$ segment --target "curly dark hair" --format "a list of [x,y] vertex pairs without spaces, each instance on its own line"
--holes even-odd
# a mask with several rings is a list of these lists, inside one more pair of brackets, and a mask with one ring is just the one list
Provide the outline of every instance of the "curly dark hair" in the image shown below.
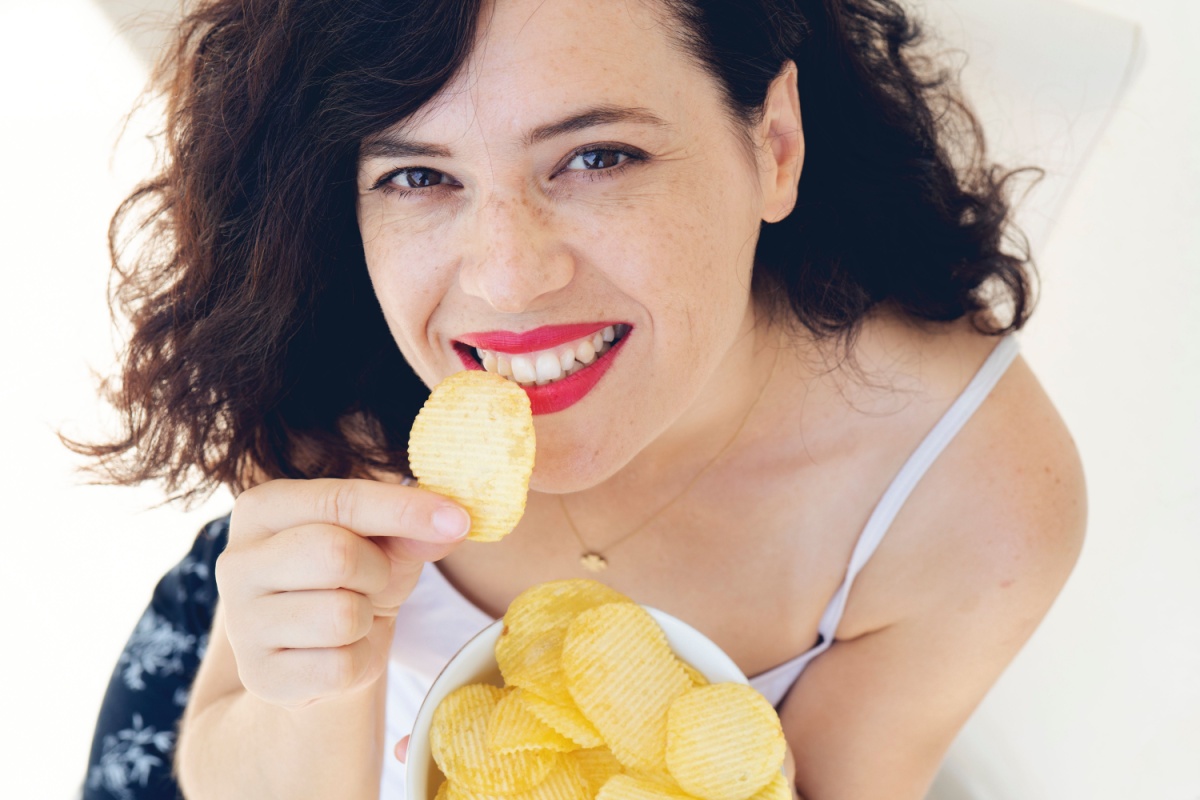
[[[156,72],[155,87],[168,100],[160,171],[123,201],[110,223],[113,307],[133,324],[121,372],[102,383],[102,394],[122,415],[123,431],[103,444],[65,440],[113,484],[160,480],[174,499],[193,500],[224,484],[239,492],[251,477],[365,476],[371,470],[404,471],[406,431],[427,392],[392,340],[369,281],[355,215],[355,174],[360,142],[416,112],[454,76],[470,54],[482,0],[205,0],[186,17]],[[1026,248],[1013,246],[1003,171],[985,161],[979,126],[957,96],[951,75],[918,56],[919,26],[892,0],[656,0],[672,20],[677,43],[720,83],[733,121],[756,122],[769,86],[790,58],[797,64],[807,152],[796,208],[787,219],[761,229],[754,279],[755,296],[820,337],[850,340],[866,313],[886,303],[919,320],[948,321],[969,317],[982,332],[997,334],[1021,328],[1032,309],[1032,269]]]

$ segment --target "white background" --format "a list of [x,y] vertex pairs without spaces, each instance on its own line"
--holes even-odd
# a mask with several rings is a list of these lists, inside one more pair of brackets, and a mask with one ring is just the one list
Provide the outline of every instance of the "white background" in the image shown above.
[[[1068,422],[1083,454],[1090,490],[1090,534],[1078,568],[1052,613],[970,722],[956,751],[988,753],[990,770],[999,761],[1020,798],[1200,800],[1200,405],[1200,106],[1194,78],[1200,74],[1200,4],[1186,0],[1086,0],[1083,5],[1140,23],[1147,59],[1091,156],[1039,258],[1044,299],[1023,340],[1023,351]],[[149,152],[137,134],[113,149],[123,117],[145,81],[145,65],[90,0],[3,0],[0,4],[0,238],[3,281],[0,293],[0,419],[6,456],[0,463],[0,490],[7,519],[0,577],[4,646],[0,669],[5,745],[0,797],[68,798],[83,777],[92,725],[112,665],[159,575],[180,557],[203,521],[223,513],[231,502],[223,493],[199,510],[146,509],[162,499],[156,491],[85,487],[54,432],[94,436],[103,420],[89,369],[106,372],[116,342],[107,314],[105,228],[112,209],[145,171]]]

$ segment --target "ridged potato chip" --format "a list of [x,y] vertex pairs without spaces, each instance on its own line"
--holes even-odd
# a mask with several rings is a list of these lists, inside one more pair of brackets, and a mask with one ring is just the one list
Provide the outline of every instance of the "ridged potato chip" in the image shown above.
[[619,774],[623,771],[623,767],[607,747],[586,748],[569,753],[567,758],[574,762],[580,776],[589,789],[589,796],[594,797],[603,785],[613,776]]
[[615,602],[632,603],[629,598],[597,581],[582,579],[569,579],[539,584],[518,595],[510,604],[504,616],[504,628],[495,650],[497,662],[507,684],[522,687],[553,703],[560,705],[573,705],[561,668],[561,649],[568,625],[578,614],[600,605]]
[[526,791],[510,794],[483,793],[468,791],[452,785],[450,795],[444,800],[592,800],[593,796],[579,776],[575,765],[560,755],[549,774],[534,787]]
[[769,783],[752,797],[751,800],[792,800],[793,795],[792,788],[787,777],[782,771],[775,774]]
[[609,603],[581,613],[570,624],[562,650],[562,664],[568,688],[579,709],[595,727],[618,760],[629,769],[651,772],[662,770],[666,745],[667,709],[676,698],[692,688],[692,681],[672,651],[661,628],[642,607],[631,603]]
[[435,763],[457,791],[465,793],[512,794],[530,790],[543,781],[559,761],[560,754],[546,750],[528,750],[506,753],[496,752],[487,747],[487,726],[504,692],[500,688],[484,684],[472,684],[460,688],[449,694],[438,706],[433,717],[430,732],[430,746]]
[[572,700],[566,705],[551,702],[523,689],[524,701],[528,709],[543,722],[559,733],[569,738],[583,748],[594,748],[604,744],[604,740],[591,722],[585,717]]
[[516,797],[510,796],[502,800],[591,800],[592,796],[585,782],[579,774],[576,765],[560,754],[558,762],[548,777],[533,789]]
[[703,687],[692,688],[671,702],[667,716],[666,763],[671,775],[684,791],[703,800],[747,800],[765,787],[780,770],[785,757],[786,742],[776,711],[761,694],[748,685],[721,683]]
[[487,729],[487,741],[490,748],[500,753],[524,750],[551,750],[557,752],[568,752],[580,749],[579,745],[540,720],[529,708],[521,689],[508,688],[496,706]]
[[693,686],[699,687],[709,685],[709,682],[700,671],[685,662],[681,661],[682,666],[687,673],[692,682]]
[[613,777],[605,783],[596,796],[596,800],[692,800],[684,792],[674,791],[662,783],[626,774],[620,774]]
[[414,421],[410,433],[408,452],[409,467],[421,487],[449,497],[462,505],[472,517],[469,539],[477,541],[497,541],[512,531],[523,515],[535,456],[535,434],[529,397],[518,385],[498,375],[480,370],[468,370],[453,374],[437,384]]

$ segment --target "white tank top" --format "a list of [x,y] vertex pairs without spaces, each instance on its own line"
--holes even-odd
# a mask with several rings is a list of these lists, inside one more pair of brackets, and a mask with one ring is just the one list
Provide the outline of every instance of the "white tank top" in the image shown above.
[[[397,617],[388,673],[384,766],[381,778],[381,800],[405,800],[405,768],[392,754],[395,743],[410,731],[424,696],[443,667],[462,646],[494,619],[459,593],[432,562],[425,567],[414,590]],[[1018,341],[1011,335],[1002,339],[958,398],[910,456],[882,496],[856,542],[844,579],[826,608],[818,627],[818,640],[811,648],[790,660],[750,678],[750,683],[777,707],[810,661],[833,645],[852,584],[878,546],[898,512],[925,472],[985,399],[1018,353]]]

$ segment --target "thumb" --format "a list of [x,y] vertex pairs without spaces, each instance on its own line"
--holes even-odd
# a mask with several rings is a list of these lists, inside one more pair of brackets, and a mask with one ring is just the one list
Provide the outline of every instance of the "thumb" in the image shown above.
[[395,758],[402,763],[406,763],[408,747],[410,739],[410,736],[406,735],[399,740],[395,746],[394,751]]

